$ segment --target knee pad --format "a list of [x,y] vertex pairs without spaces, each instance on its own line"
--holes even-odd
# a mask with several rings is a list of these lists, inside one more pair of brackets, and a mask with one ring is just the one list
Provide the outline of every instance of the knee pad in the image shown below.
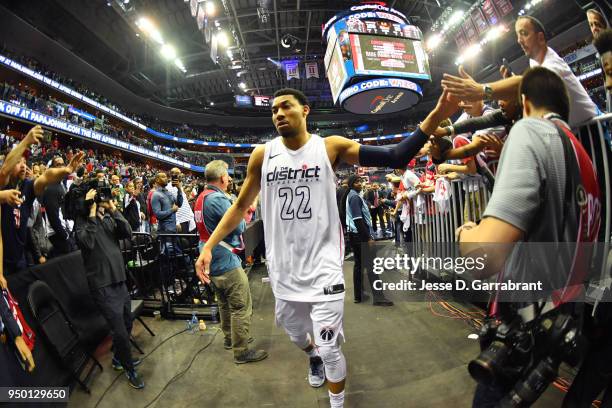
[[311,344],[310,336],[307,332],[305,334],[297,336],[291,335],[289,336],[291,341],[298,346],[302,350],[306,348]]
[[346,375],[346,360],[339,346],[336,344],[332,346],[322,346],[318,347],[319,354],[324,364],[326,376],[329,381],[336,383],[345,379]]

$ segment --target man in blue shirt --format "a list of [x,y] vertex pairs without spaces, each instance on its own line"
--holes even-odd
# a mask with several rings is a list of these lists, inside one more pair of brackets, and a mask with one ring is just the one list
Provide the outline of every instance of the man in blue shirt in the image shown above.
[[[248,279],[245,272],[241,266],[241,260],[234,249],[241,247],[241,234],[245,231],[246,224],[244,219],[220,244],[213,248],[210,269],[211,282],[214,286],[218,298],[222,329],[225,337],[224,344],[225,349],[233,349],[234,355],[234,363],[239,364],[260,361],[268,356],[267,351],[249,349],[248,344],[251,340],[249,333],[252,313],[252,302]],[[228,165],[223,160],[213,160],[206,166],[205,175],[208,188],[199,195],[194,208],[196,224],[200,237],[200,248],[202,248],[225,213],[231,207],[232,203],[226,192],[230,179],[227,169]]]
[[354,302],[359,304],[362,300],[362,269],[365,265],[370,285],[372,286],[373,302],[374,306],[392,306],[394,303],[386,299],[382,291],[373,289],[374,282],[378,279],[372,270],[372,261],[370,252],[374,251],[373,247],[367,251],[362,251],[363,244],[368,244],[372,239],[373,234],[371,213],[365,201],[359,194],[362,188],[362,179],[358,176],[354,175],[349,178],[348,183],[349,190],[346,194],[344,199],[346,208],[346,217],[345,221],[349,238],[354,254],[354,268],[353,272],[354,288]]
[[157,189],[153,194],[151,202],[152,209],[158,220],[159,225],[158,232],[177,233],[176,213],[181,206],[183,201],[183,194],[177,194],[175,199],[166,188],[168,181],[167,175],[161,171],[155,176],[155,181]]

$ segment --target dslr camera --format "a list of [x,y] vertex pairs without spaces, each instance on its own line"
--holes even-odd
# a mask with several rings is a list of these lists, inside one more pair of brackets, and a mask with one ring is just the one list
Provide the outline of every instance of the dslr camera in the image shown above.
[[579,330],[579,321],[571,314],[554,310],[524,324],[520,316],[516,316],[509,324],[495,319],[486,322],[481,329],[480,337],[482,350],[479,356],[468,364],[468,372],[477,382],[489,385],[495,384],[511,390],[496,406],[502,408],[531,406],[557,377],[560,364],[564,362],[573,367],[579,363],[585,347],[585,341]]

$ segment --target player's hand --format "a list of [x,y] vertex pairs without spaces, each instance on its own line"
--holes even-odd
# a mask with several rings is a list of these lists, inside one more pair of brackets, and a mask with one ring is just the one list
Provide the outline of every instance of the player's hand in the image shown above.
[[202,283],[206,284],[210,283],[210,264],[212,259],[212,255],[211,250],[204,246],[196,262],[196,273],[198,277]]
[[433,132],[433,136],[436,137],[444,137],[448,135],[446,129],[441,127],[439,127]]
[[32,372],[35,367],[34,360],[30,350],[24,341],[22,336],[18,336],[15,340],[15,345],[22,359],[25,360],[28,372]]
[[2,273],[0,273],[0,289],[6,289],[8,288],[8,284],[6,280],[6,279]]
[[[450,117],[458,111],[460,99],[455,96],[445,89],[443,91],[434,110],[441,123],[441,121]],[[446,132],[443,134],[446,135]]]
[[503,147],[503,142],[498,136],[491,134],[487,134],[483,135],[480,135],[480,139],[484,142],[486,148],[495,152],[497,157],[498,156],[499,156]]
[[17,207],[22,204],[23,201],[21,197],[21,191],[14,189],[6,190],[0,191],[0,203],[7,204],[13,207]]
[[39,125],[35,126],[28,132],[26,136],[25,141],[28,146],[35,144],[39,145],[41,143],[43,136],[43,131],[42,126]]
[[43,256],[42,255],[39,259],[39,264],[43,264],[46,263],[46,258]]
[[459,71],[460,77],[455,76],[448,74],[444,74],[441,83],[444,90],[448,91],[449,97],[465,101],[476,101],[483,100],[485,96],[484,93],[483,85],[478,83],[470,76],[465,72],[462,66],[460,66]]

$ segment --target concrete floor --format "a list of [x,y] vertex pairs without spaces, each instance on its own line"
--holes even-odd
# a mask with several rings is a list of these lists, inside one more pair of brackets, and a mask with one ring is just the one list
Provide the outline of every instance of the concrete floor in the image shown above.
[[[93,379],[91,396],[76,388],[70,400],[69,407],[131,408],[150,407],[273,407],[312,408],[329,406],[326,388],[312,389],[307,382],[307,358],[289,340],[282,329],[275,327],[273,313],[274,299],[269,285],[261,282],[264,271],[255,269],[250,275],[254,310],[252,333],[256,340],[254,345],[269,352],[269,357],[261,362],[236,366],[232,360],[232,352],[222,349],[223,336],[217,325],[209,325],[207,330],[194,335],[185,333],[176,336],[154,350],[163,340],[185,328],[185,322],[145,319],[157,336],[152,337],[135,321],[134,336],[148,355],[138,370],[147,382],[144,390],[135,390],[129,387],[125,378],[112,371],[110,351],[103,352],[100,360],[105,369]],[[369,303],[356,304],[352,303],[352,262],[345,262],[345,274],[348,288],[345,306],[345,333],[347,341],[342,347],[348,363],[348,373],[345,408],[373,407],[470,407],[475,386],[466,369],[467,362],[479,353],[478,342],[467,338],[473,331],[464,321],[433,316],[425,302],[398,302],[391,308],[372,307]],[[534,407],[559,407],[563,395],[552,386]],[[187,368],[193,356],[207,344],[211,345],[199,353],[186,373],[161,392],[170,379]]]

